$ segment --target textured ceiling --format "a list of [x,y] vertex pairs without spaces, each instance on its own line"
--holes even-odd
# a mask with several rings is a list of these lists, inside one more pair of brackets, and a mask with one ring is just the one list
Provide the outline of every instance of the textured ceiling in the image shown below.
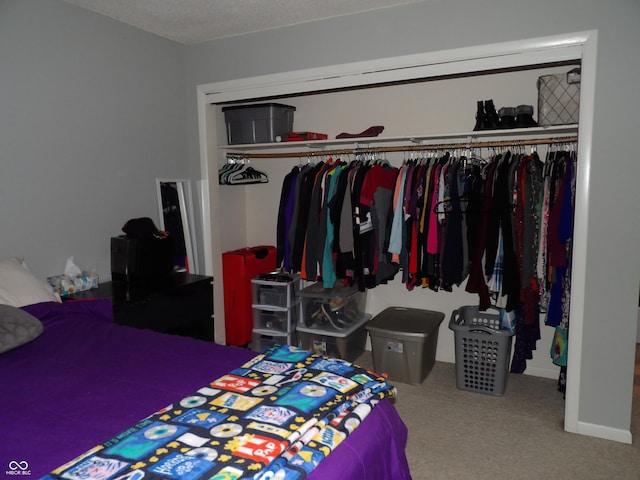
[[65,0],[66,2],[118,20],[141,29],[184,44],[193,44],[224,37],[265,30],[332,17],[408,3],[413,3],[418,0]]

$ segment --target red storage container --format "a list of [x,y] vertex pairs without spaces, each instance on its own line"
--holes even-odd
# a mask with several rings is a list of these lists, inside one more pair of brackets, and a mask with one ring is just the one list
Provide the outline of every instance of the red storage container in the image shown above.
[[276,267],[276,248],[272,246],[255,246],[222,253],[223,267],[224,297],[226,340],[227,345],[245,346],[250,343],[252,339],[253,321],[251,280],[258,275],[273,271]]

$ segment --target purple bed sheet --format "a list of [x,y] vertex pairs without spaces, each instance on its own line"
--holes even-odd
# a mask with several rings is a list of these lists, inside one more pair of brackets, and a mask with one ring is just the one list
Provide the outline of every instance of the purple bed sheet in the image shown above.
[[[44,333],[32,342],[0,355],[0,472],[10,474],[17,464],[28,467],[29,478],[39,478],[59,466],[123,431],[163,407],[190,394],[244,363],[256,354],[248,350],[116,325],[113,321],[109,299],[58,303],[42,303],[25,307],[24,310],[39,318],[44,324]],[[364,421],[308,478],[314,480],[333,478],[359,480],[411,479],[405,453],[407,429],[389,400],[383,400]]]

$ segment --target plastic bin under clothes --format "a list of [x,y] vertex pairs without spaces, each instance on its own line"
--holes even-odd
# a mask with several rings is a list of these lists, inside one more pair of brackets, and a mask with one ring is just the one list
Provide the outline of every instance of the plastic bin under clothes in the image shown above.
[[505,330],[500,330],[500,317],[498,313],[481,312],[477,306],[464,306],[453,311],[449,324],[449,328],[454,331],[455,339],[456,373],[456,384],[458,389],[496,395],[505,394],[513,333]]
[[444,318],[444,313],[421,309],[397,307],[389,307],[377,315],[367,326],[371,339],[374,367],[374,371],[387,373],[390,380],[417,385],[422,383],[434,366],[438,339],[439,327]]
[[349,329],[356,323],[362,320],[366,301],[366,292],[360,292],[356,286],[348,287],[339,283],[333,288],[327,289],[323,287],[322,283],[318,282],[301,290],[296,293],[302,304],[301,315],[298,324],[298,328],[310,329],[314,328],[330,332],[343,332]]
[[296,334],[298,342],[298,347],[322,355],[338,358],[349,361],[353,361],[361,355],[364,351],[366,343],[366,324],[371,318],[371,314],[361,314],[360,318],[348,328],[339,332],[298,326]]

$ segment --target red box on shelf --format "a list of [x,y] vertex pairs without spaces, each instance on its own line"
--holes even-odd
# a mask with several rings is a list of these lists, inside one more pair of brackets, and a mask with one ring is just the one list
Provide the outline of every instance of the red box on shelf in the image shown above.
[[284,142],[302,141],[321,140],[325,140],[329,138],[327,134],[312,132],[293,132],[283,139]]

